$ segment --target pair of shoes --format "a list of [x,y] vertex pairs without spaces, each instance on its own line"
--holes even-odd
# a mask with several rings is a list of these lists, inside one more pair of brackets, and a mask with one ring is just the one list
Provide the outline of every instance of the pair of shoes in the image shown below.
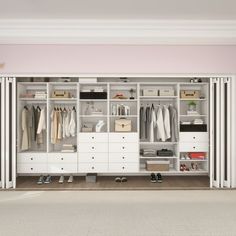
[[[64,183],[64,181],[65,179],[63,175],[61,175],[59,179],[59,183],[62,183],[60,184]],[[74,176],[70,175],[68,181],[66,182],[71,183],[73,182],[73,177]]]
[[181,155],[180,159],[183,160],[190,160],[190,158],[188,154],[181,154]]
[[159,182],[157,183],[162,183],[162,181],[163,179],[161,174],[159,173],[158,172],[156,176],[155,173],[151,173],[151,182],[154,183]]
[[52,177],[50,175],[46,176],[41,175],[38,180],[37,183],[38,185],[47,184],[51,183],[52,181]]
[[119,182],[119,183],[123,182],[127,182],[127,178],[125,177],[116,177],[115,180],[115,182]]
[[127,99],[129,98],[125,96],[121,93],[117,93],[115,96],[114,95],[112,99]]

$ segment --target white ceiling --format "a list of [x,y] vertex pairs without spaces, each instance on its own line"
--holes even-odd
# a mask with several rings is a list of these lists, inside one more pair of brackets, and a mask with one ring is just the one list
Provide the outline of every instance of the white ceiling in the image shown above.
[[0,0],[0,19],[43,19],[41,18],[52,19],[58,18],[65,19],[165,19],[176,19],[199,20],[199,19],[206,20],[213,20],[217,19],[222,20],[236,20],[236,0]]

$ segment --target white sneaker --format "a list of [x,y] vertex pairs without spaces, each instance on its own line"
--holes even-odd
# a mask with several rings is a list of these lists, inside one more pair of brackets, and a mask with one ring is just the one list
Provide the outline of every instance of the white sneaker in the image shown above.
[[59,181],[59,183],[64,183],[64,176],[60,176]]
[[72,183],[73,181],[73,177],[74,176],[70,175],[68,181],[68,183]]

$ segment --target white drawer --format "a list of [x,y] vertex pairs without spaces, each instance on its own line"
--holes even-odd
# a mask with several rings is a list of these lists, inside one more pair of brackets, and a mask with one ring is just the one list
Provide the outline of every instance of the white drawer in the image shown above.
[[104,163],[108,162],[108,153],[80,153],[79,156],[79,163]]
[[17,163],[43,163],[47,163],[47,153],[18,153],[17,156]]
[[109,136],[109,142],[118,143],[126,142],[133,143],[138,142],[138,133],[110,133]]
[[71,173],[77,173],[77,163],[71,164],[65,163],[67,164],[61,163],[54,164],[50,163],[49,165],[48,163],[48,173],[66,173],[70,174]]
[[131,162],[135,163],[135,162],[139,163],[139,157],[138,153],[110,153],[109,156],[109,162],[122,163],[129,163]]
[[106,133],[79,133],[78,140],[79,138],[79,143],[86,143],[93,142],[104,143],[108,142],[108,134]]
[[133,152],[138,152],[139,148],[138,146],[138,142],[136,143],[109,143],[109,152],[111,153],[116,152],[120,152],[124,153],[128,152],[132,153]]
[[137,163],[109,163],[109,172],[115,173],[119,173],[122,172],[120,173],[128,172],[126,173],[138,172],[139,170],[139,164]]
[[208,148],[208,143],[180,143],[179,147],[179,151],[182,152],[208,152],[209,146]]
[[180,142],[196,142],[201,143],[208,142],[208,133],[206,132],[180,132]]
[[80,143],[79,146],[78,151],[79,149],[79,153],[83,153],[100,152],[108,152],[108,143]]
[[78,166],[78,168],[79,172],[88,173],[95,173],[104,172],[108,172],[108,163],[80,163]]
[[17,173],[20,174],[22,173],[27,174],[40,173],[44,174],[42,173],[46,173],[48,172],[47,165],[48,164],[30,164],[26,163],[28,164],[18,164],[17,167]]
[[49,153],[48,156],[48,163],[77,163],[77,153]]

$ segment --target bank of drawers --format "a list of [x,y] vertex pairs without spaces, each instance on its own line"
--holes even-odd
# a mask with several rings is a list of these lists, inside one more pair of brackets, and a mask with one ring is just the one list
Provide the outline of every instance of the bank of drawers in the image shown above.
[[109,136],[109,172],[113,173],[132,172],[138,172],[139,168],[139,154],[138,137],[138,133],[110,133]]
[[97,173],[108,172],[108,133],[80,133],[79,136],[79,142],[78,149],[79,153],[78,162],[78,171],[81,173]]
[[180,144],[179,146],[180,152],[208,152],[209,148],[209,142],[208,133],[206,132],[180,132]]

